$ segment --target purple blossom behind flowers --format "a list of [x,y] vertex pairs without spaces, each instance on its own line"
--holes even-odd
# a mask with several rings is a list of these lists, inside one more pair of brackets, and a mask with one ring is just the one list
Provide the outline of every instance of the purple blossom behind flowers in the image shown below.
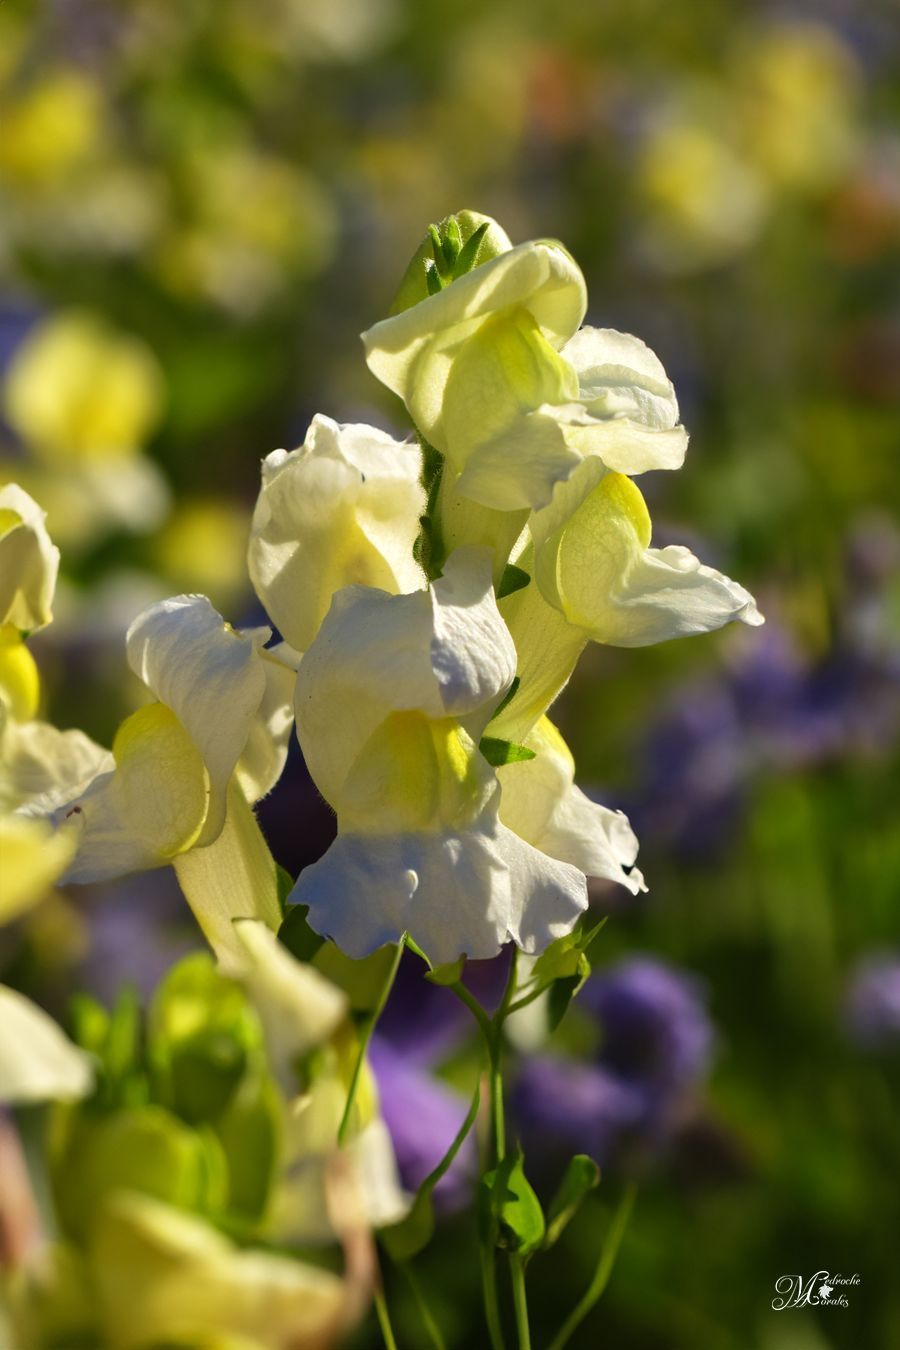
[[858,962],[851,975],[845,998],[845,1018],[848,1031],[856,1044],[865,1049],[876,1050],[900,1047],[900,952],[882,952],[870,955]]
[[524,1062],[514,1092],[514,1112],[525,1137],[549,1146],[555,1143],[586,1152],[604,1163],[628,1140],[646,1147],[657,1147],[678,1128],[709,1068],[714,1036],[699,983],[684,973],[648,957],[636,957],[590,978],[580,996],[580,1006],[599,1019],[602,1041],[593,1065],[543,1055]]
[[[431,1074],[428,1070],[393,1047],[383,1036],[376,1034],[370,1043],[369,1061],[378,1083],[382,1114],[392,1138],[402,1183],[413,1192],[441,1160],[458,1132],[467,1113],[468,1104],[463,1097]],[[434,1197],[437,1209],[449,1212],[463,1208],[470,1200],[476,1169],[475,1138],[470,1132],[450,1167],[435,1189]]]

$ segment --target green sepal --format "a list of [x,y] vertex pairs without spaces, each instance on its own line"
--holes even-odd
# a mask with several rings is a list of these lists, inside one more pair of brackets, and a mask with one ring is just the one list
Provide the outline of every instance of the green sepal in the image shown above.
[[278,931],[278,937],[296,959],[304,963],[311,963],[313,959],[326,940],[309,926],[307,919],[308,905],[295,904],[287,907],[284,919]]
[[488,763],[495,767],[500,767],[508,764],[527,761],[535,758],[536,752],[524,746],[499,738],[483,736],[479,744],[479,750]]
[[155,1098],[191,1124],[214,1120],[226,1110],[248,1068],[263,1057],[263,1036],[259,1017],[240,984],[222,975],[209,952],[197,952],[174,965],[157,988],[147,1013],[147,1050]]
[[460,251],[455,261],[453,271],[454,279],[464,275],[486,259],[478,256],[484,238],[490,226],[490,221],[484,220],[466,242]]
[[600,1183],[600,1170],[595,1161],[587,1155],[579,1154],[571,1158],[561,1182],[548,1208],[546,1231],[542,1246],[546,1249],[554,1244],[577,1211],[587,1195]]
[[526,587],[532,581],[529,573],[512,563],[507,563],[501,576],[497,591],[497,600],[502,599]]
[[127,1105],[140,1105],[148,1099],[149,1089],[145,1070],[138,995],[131,986],[124,986],[119,992],[112,1010],[108,1012],[97,1000],[84,993],[77,994],[70,1004],[70,1017],[74,1040],[98,1060],[97,1084],[92,1098],[97,1104],[107,1109]]
[[467,959],[464,953],[454,961],[434,967],[426,973],[425,978],[430,983],[444,987],[455,984],[460,980]]
[[331,941],[327,941],[318,949],[312,962],[314,966],[341,988],[348,996],[353,1013],[368,1013],[375,1009],[379,1002],[396,956],[396,944],[388,943],[362,959],[353,959],[347,956]]
[[534,988],[542,987],[549,992],[547,1004],[547,1028],[552,1031],[559,1025],[573,998],[580,991],[591,972],[591,965],[585,953],[607,921],[606,917],[587,930],[583,915],[571,932],[553,942],[537,960],[532,970],[532,983]]
[[483,1238],[489,1243],[516,1251],[521,1257],[527,1257],[542,1245],[546,1229],[543,1212],[539,1201],[524,1172],[524,1158],[521,1149],[517,1147],[493,1170],[483,1175],[479,1184],[478,1207],[479,1226]]
[[275,1177],[281,1140],[283,1107],[275,1084],[266,1073],[257,1073],[244,1079],[225,1112],[215,1124],[215,1132],[224,1152],[228,1168],[227,1223],[237,1234],[241,1227],[249,1228],[263,1219]]
[[507,707],[515,696],[521,683],[521,677],[516,675],[507,691],[495,709],[491,716],[490,721],[495,720]]
[[295,884],[294,880],[286,870],[276,862],[275,866],[277,897],[283,919],[286,915],[287,907],[286,902]]

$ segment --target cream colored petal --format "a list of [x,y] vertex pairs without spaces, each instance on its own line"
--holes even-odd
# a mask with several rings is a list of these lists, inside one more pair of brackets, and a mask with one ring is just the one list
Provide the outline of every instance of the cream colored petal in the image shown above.
[[380,322],[363,334],[367,363],[380,380],[404,399],[417,426],[432,443],[441,444],[440,425],[444,392],[454,356],[461,343],[490,315],[519,305],[530,312],[553,347],[561,347],[579,327],[587,303],[584,280],[576,264],[562,247],[546,240],[522,244],[494,258],[455,281],[439,293],[389,319]]
[[72,822],[64,829],[55,830],[49,822],[17,815],[0,815],[0,925],[8,922],[36,904],[60,877],[70,862],[78,846],[80,830],[77,822]]
[[256,591],[276,626],[298,651],[306,650],[313,640],[336,591],[349,584],[366,584],[394,593],[405,593],[424,586],[424,575],[412,555],[426,496],[419,481],[420,457],[417,447],[396,441],[381,431],[361,425],[340,425],[321,415],[314,417],[303,446],[294,452],[275,451],[264,461],[262,487],[254,514],[247,562]]
[[293,696],[299,657],[286,643],[259,652],[265,678],[265,690],[262,701],[252,722],[249,736],[236,769],[236,777],[248,801],[255,803],[270,792],[280,778],[286,760],[293,723]]
[[343,1282],[331,1272],[279,1254],[238,1248],[204,1221],[137,1193],[119,1192],[107,1202],[93,1224],[90,1254],[106,1337],[121,1350],[136,1350],[147,1345],[208,1339],[213,1333],[258,1339],[270,1350],[296,1350],[322,1345],[322,1339],[338,1322],[344,1291]]
[[326,799],[339,808],[342,787],[355,760],[379,725],[394,711],[419,710],[431,718],[462,717],[483,723],[515,675],[515,651],[493,599],[490,554],[485,550],[460,549],[448,561],[443,576],[429,590],[397,597],[362,587],[345,588],[336,598],[316,640],[300,664],[295,695],[297,734],[311,773]]
[[613,330],[583,326],[565,346],[562,354],[578,372],[580,401],[597,417],[623,417],[652,429],[667,430],[677,426],[679,409],[674,388],[658,358],[644,342],[635,336]]
[[202,758],[210,779],[209,811],[198,844],[206,844],[214,840],[224,823],[227,785],[248,742],[254,722],[266,692],[266,674],[258,652],[269,634],[266,628],[245,636],[230,628],[204,596],[179,596],[150,607],[131,624],[126,641],[129,665],[161,702],[171,709],[189,735]]
[[52,544],[45,525],[46,514],[34,500],[14,482],[0,487],[0,627],[7,624],[26,632],[43,627],[52,620],[52,605],[59,565],[59,550]]
[[0,1103],[20,1104],[56,1100],[70,1100],[84,1096],[92,1089],[94,1073],[89,1057],[71,1042],[48,1014],[15,990],[0,985]]
[[47,815],[64,803],[71,803],[99,774],[112,770],[114,763],[111,754],[78,730],[60,731],[50,724],[38,721],[20,723],[9,719],[0,728],[0,810],[12,810],[19,807],[39,815]]
[[[120,727],[113,744],[114,769],[97,775],[85,790],[56,805],[49,817],[59,826],[76,815],[83,825],[78,850],[63,879],[75,883],[101,881],[162,865],[196,843],[207,817],[210,792],[208,776],[198,750],[172,711],[162,703],[152,703],[132,714]],[[41,805],[39,799],[28,809],[34,813]]]
[[502,791],[500,819],[522,838],[550,856],[573,865],[588,875],[616,881],[635,894],[644,889],[642,876],[634,867],[639,845],[625,815],[592,802],[574,783],[574,760],[557,728],[544,716],[524,743],[535,752],[535,759],[511,764],[498,770]]
[[313,967],[296,960],[268,926],[259,920],[243,919],[235,921],[235,934],[246,955],[245,968],[232,971],[246,987],[261,1016],[266,1036],[270,1064],[275,1066],[282,1081],[287,1077],[296,1092],[294,1066],[298,1058],[326,1041],[350,1012],[346,994]]

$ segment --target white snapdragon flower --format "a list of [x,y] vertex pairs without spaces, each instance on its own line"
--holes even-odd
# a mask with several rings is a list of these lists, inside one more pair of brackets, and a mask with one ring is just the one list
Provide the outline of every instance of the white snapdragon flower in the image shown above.
[[44,522],[46,514],[28,494],[15,483],[8,483],[0,488],[0,629],[6,626],[28,632],[45,626],[52,620],[52,605],[59,565],[59,550],[51,541]]
[[31,815],[48,815],[59,824],[76,813],[84,821],[78,851],[64,878],[73,882],[99,881],[159,866],[192,849],[212,845],[224,828],[229,792],[235,785],[248,800],[254,801],[271,789],[283,766],[291,724],[289,705],[295,669],[278,651],[263,651],[269,629],[240,634],[227,625],[204,596],[179,596],[150,607],[133,622],[127,637],[128,662],[156,698],[123,721],[116,735],[110,759],[103,760],[91,781],[75,791],[60,785],[23,807]]
[[[575,334],[585,314],[586,293],[583,275],[564,247],[552,241],[534,241],[511,248],[453,281],[442,290],[394,316],[377,323],[363,335],[368,364],[377,377],[403,399],[420,433],[446,456],[457,471],[463,467],[472,434],[486,440],[498,420],[506,421],[512,408],[528,411],[546,401],[558,402],[577,396],[577,381],[571,368],[557,359],[555,352]],[[474,431],[454,394],[459,360],[478,366],[476,385],[466,391],[491,418],[491,425]]]
[[492,596],[489,554],[478,550],[458,550],[431,589],[397,597],[359,586],[340,591],[298,673],[295,707],[298,736],[314,781],[337,813],[339,834],[324,857],[301,874],[290,899],[308,905],[311,926],[333,938],[348,955],[361,956],[407,931],[435,962],[492,956],[511,938],[526,950],[539,950],[570,927],[587,902],[584,874],[537,851],[498,819],[500,791],[495,773],[477,749],[484,727],[515,674],[516,654]]
[[[674,388],[657,356],[638,338],[612,330],[583,326],[555,357],[567,377],[561,380],[562,399],[542,398],[538,383],[529,397],[523,383],[521,408],[510,407],[508,418],[488,437],[483,433],[487,424],[479,397],[496,410],[499,401],[486,384],[467,379],[462,362],[453,382],[459,393],[457,418],[468,420],[470,449],[456,486],[460,495],[495,509],[541,508],[550,502],[555,484],[570,477],[586,457],[595,457],[610,469],[631,475],[654,469],[678,469],[683,462],[689,436],[681,424]],[[473,349],[467,359],[484,364],[484,354]]]
[[588,640],[620,647],[642,647],[683,636],[713,631],[735,620],[756,627],[764,621],[751,594],[736,582],[698,560],[688,549],[680,546],[651,548],[651,521],[642,494],[629,477],[607,470],[598,458],[583,462],[569,480],[557,484],[550,505],[529,518],[530,541],[516,561],[532,578],[530,584],[501,601],[501,611],[518,647],[520,684],[515,697],[497,719],[497,734],[516,740],[524,738],[563,688]]
[[641,872],[634,866],[640,846],[625,814],[594,802],[574,784],[575,764],[570,750],[557,728],[544,716],[525,739],[524,745],[534,752],[535,758],[511,763],[498,769],[502,790],[499,818],[519,835],[544,853],[577,867],[589,876],[617,882],[635,894],[646,889]]
[[253,517],[248,554],[249,571],[257,594],[282,635],[299,652],[310,646],[337,590],[353,582],[373,586],[398,594],[421,588],[425,578],[412,553],[425,507],[425,493],[419,481],[420,457],[416,446],[396,441],[382,431],[364,425],[342,425],[318,414],[310,425],[304,444],[295,451],[276,450],[262,462],[262,486]]

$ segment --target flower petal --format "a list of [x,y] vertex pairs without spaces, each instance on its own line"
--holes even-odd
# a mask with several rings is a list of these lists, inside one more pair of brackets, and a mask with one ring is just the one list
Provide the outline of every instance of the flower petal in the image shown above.
[[583,277],[569,254],[559,245],[549,241],[535,241],[517,246],[472,270],[436,294],[378,324],[363,334],[367,360],[372,372],[405,401],[417,427],[434,444],[441,445],[440,423],[445,388],[456,349],[492,314],[518,305],[530,312],[553,347],[561,347],[579,327],[587,303]]
[[625,815],[594,803],[574,783],[574,762],[568,747],[555,726],[544,716],[524,743],[535,752],[535,759],[507,765],[498,771],[503,793],[500,808],[501,820],[521,837],[548,855],[574,865],[587,875],[619,882],[634,894],[646,889],[640,872],[634,868],[639,844]]
[[23,1103],[80,1098],[90,1091],[94,1077],[90,1058],[70,1041],[47,1013],[15,990],[0,985],[0,1103]]
[[312,421],[303,446],[293,452],[275,451],[263,462],[263,482],[253,520],[247,560],[254,587],[276,626],[299,652],[308,649],[327,612],[334,592],[356,582],[395,593],[407,593],[424,585],[424,575],[412,555],[425,505],[425,494],[419,480],[421,465],[418,447],[396,441],[380,430],[362,425],[341,425],[319,414]]
[[245,636],[228,626],[206,598],[201,596],[178,596],[150,607],[133,622],[126,637],[128,662],[134,671],[176,716],[199,751],[209,776],[210,788],[209,810],[198,844],[210,843],[216,836],[224,823],[228,782],[249,739],[253,724],[266,692],[266,676],[259,652],[270,631],[265,628]]
[[27,632],[46,626],[52,620],[52,605],[59,565],[59,549],[52,544],[44,523],[46,514],[32,498],[15,483],[8,483],[0,488],[0,627],[8,624],[17,629]]

